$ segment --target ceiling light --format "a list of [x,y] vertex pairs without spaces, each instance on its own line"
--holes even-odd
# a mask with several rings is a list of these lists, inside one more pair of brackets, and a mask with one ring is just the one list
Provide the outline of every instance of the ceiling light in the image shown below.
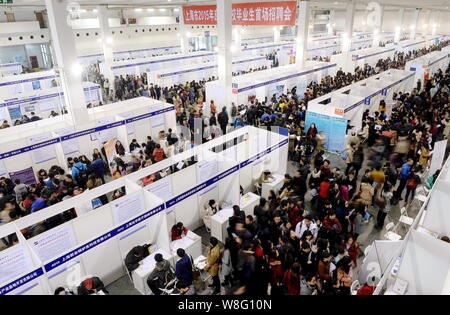
[[147,10],[148,12],[152,12],[155,10],[152,8],[148,8]]
[[135,8],[135,10],[134,8],[135,12],[142,12],[143,9],[141,8]]

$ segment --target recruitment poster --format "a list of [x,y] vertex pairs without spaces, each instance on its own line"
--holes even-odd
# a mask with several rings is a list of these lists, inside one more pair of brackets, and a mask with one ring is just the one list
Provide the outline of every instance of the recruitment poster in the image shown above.
[[[31,152],[31,155],[34,163],[37,164],[45,162],[56,158],[56,154],[55,149],[53,144],[49,145],[48,145],[33,149]],[[45,133],[47,134],[43,134],[35,136],[29,138],[28,141],[30,145],[34,145],[54,139],[50,133]]]
[[67,252],[76,246],[77,244],[73,229],[70,224],[66,224],[66,225],[59,228],[54,228],[49,231],[39,235],[31,239],[30,240],[31,247],[42,262],[46,262],[59,256]]
[[114,217],[114,221],[116,225],[122,224],[123,223],[138,215],[145,210],[145,205],[144,203],[142,191],[135,192],[136,193],[124,196],[118,199],[112,203],[112,208]]
[[335,153],[340,153],[344,150],[345,146],[345,141],[347,125],[347,119],[338,117],[333,117],[309,111],[308,110],[306,114],[305,125],[305,133],[307,132],[313,122],[315,124],[318,132],[323,131],[326,137],[325,150]]
[[30,255],[27,249],[22,245],[16,245],[12,247],[1,252],[0,253],[0,283],[4,283],[19,276],[28,272],[32,270],[34,266]]
[[117,155],[115,146],[117,141],[116,139],[111,139],[106,142],[105,142],[103,146],[105,150],[105,154],[108,162],[109,162],[109,165],[111,173],[112,175],[111,162],[112,162],[115,155]]
[[37,183],[35,175],[32,167],[26,169],[14,172],[10,172],[9,175],[10,179],[14,182],[17,178],[18,179],[23,183],[29,185],[35,184]]

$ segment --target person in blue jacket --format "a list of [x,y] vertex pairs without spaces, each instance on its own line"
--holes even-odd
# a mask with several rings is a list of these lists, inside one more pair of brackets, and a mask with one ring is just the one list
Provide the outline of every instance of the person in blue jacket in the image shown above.
[[395,198],[399,200],[403,200],[401,197],[403,191],[406,185],[408,179],[411,172],[412,167],[414,163],[415,162],[411,159],[407,159],[409,160],[405,163],[403,165],[400,172],[400,182],[398,187],[395,193]]
[[177,255],[180,259],[177,261],[176,265],[176,269],[175,271],[177,279],[189,286],[192,284],[192,264],[191,259],[188,254],[186,254],[184,249],[180,248],[177,251]]
[[81,162],[80,162],[78,158],[74,158],[74,164],[72,168],[72,177],[76,180],[80,179],[79,178],[80,172],[85,171],[87,171],[87,168],[85,164]]

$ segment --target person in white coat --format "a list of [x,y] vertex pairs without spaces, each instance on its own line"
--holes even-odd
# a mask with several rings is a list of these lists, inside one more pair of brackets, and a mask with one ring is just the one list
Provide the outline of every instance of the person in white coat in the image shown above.
[[312,218],[308,215],[302,220],[302,221],[297,224],[295,229],[295,233],[299,240],[302,237],[304,232],[308,230],[313,234],[313,239],[317,239],[318,230],[318,226],[317,225]]
[[208,231],[212,230],[211,229],[211,217],[218,212],[218,207],[215,201],[216,200],[210,200],[208,204],[204,209],[204,212],[202,216],[203,217],[203,221]]

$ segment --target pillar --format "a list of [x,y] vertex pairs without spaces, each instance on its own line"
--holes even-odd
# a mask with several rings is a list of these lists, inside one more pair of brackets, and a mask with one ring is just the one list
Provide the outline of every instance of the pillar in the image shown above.
[[186,54],[189,53],[189,31],[187,26],[184,22],[184,18],[183,7],[179,7],[179,31],[178,36],[180,41],[181,51],[182,54]]
[[431,25],[432,21],[431,20],[431,16],[432,10],[427,10],[427,14],[425,20],[425,22],[422,28],[423,29],[423,33],[425,36],[431,34]]
[[379,47],[380,40],[382,36],[382,28],[384,12],[384,5],[379,5],[379,7],[377,10],[375,18],[375,23],[373,33],[373,40],[372,47]]
[[346,11],[346,19],[345,26],[342,43],[342,52],[348,52],[350,49],[353,36],[354,19],[355,9],[355,5],[354,1],[350,0],[347,4]]
[[224,93],[223,98],[214,100],[217,107],[218,112],[220,112],[222,107],[226,106],[229,114],[231,111],[232,79],[232,21],[232,1],[225,1],[217,0],[217,20],[218,42],[217,50],[218,54],[217,58],[218,64],[218,76],[219,78],[218,83],[223,89]]
[[233,27],[233,36],[234,46],[235,46],[237,51],[239,51],[241,50],[242,42],[242,26],[240,25],[238,25]]
[[414,40],[416,37],[417,27],[420,13],[420,9],[416,8],[414,12],[413,20],[413,24],[410,27],[410,39]]
[[106,5],[98,5],[97,8],[98,16],[100,31],[100,36],[102,43],[102,49],[104,57],[105,67],[107,69],[105,74],[105,78],[108,79],[110,88],[110,94],[115,92],[115,88],[114,84],[115,78],[114,74],[112,70],[112,66],[114,61],[113,46],[113,39],[109,25],[108,16],[108,11]]
[[398,17],[397,24],[395,29],[394,42],[396,44],[400,42],[401,38],[403,25],[404,15],[405,10],[404,8],[400,8],[398,12]]
[[84,97],[84,93],[81,79],[82,67],[77,61],[77,54],[73,32],[72,28],[68,22],[68,15],[67,6],[70,0],[55,1],[53,0],[46,0],[45,2],[48,15],[48,19],[53,45],[53,50],[55,54],[57,65],[61,79],[65,102],[72,117],[74,124],[79,125],[85,124],[90,121]]
[[299,1],[298,10],[297,28],[298,28],[297,32],[296,43],[296,66],[301,69],[304,68],[306,57],[307,59],[307,52],[309,32],[310,9],[310,5],[309,1]]
[[273,33],[274,43],[276,43],[280,42],[281,38],[281,26],[275,26],[273,30]]
[[334,30],[333,25],[335,18],[335,10],[331,10],[330,12],[329,19],[327,27],[328,34],[329,36],[333,36],[334,34]]

